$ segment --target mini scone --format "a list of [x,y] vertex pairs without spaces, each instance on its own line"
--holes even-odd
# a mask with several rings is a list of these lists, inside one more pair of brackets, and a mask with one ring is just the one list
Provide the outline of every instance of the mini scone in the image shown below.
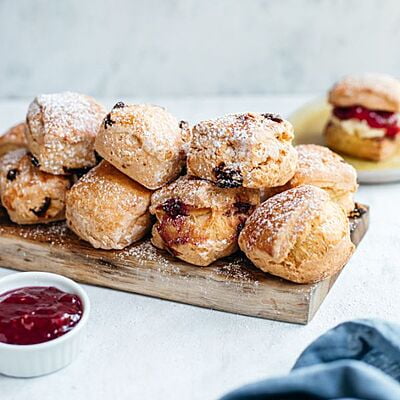
[[32,159],[32,155],[25,149],[18,149],[7,153],[0,160],[0,191],[2,204],[6,209],[12,221],[19,224],[25,224],[48,223],[54,221],[65,219],[65,200],[66,194],[71,185],[69,177],[52,175],[39,170]]
[[255,190],[239,188],[233,189],[226,189],[220,188],[208,181],[185,176],[155,192],[152,196],[150,211],[156,216],[157,221],[152,230],[152,243],[157,247],[168,251],[178,258],[198,266],[206,266],[218,259],[232,254],[238,250],[237,240],[238,234],[247,218],[259,203],[259,192]]
[[343,267],[355,249],[350,237],[349,221],[343,209],[335,202],[331,200],[327,192],[315,186],[305,185],[288,190],[273,197],[262,203],[248,219],[239,237],[239,246],[249,259],[260,269],[269,273],[297,283],[310,283],[319,281],[333,275]]
[[225,188],[241,187],[252,188],[274,187],[285,184],[294,174],[297,162],[297,154],[291,143],[294,136],[292,124],[277,115],[271,114],[243,113],[227,115],[218,119],[205,121],[199,123],[193,127],[191,145],[187,160],[188,174],[212,181],[219,186]]
[[369,160],[378,161],[386,159],[393,155],[399,148],[400,118],[400,81],[387,75],[377,74],[367,74],[358,76],[348,76],[337,83],[331,90],[329,94],[329,101],[333,108],[331,117],[325,129],[325,137],[327,145],[334,150],[355,157]]
[[94,149],[94,141],[106,112],[102,105],[89,96],[71,92],[63,93],[41,95],[35,98],[29,107],[27,115],[27,124],[26,137],[29,149],[35,158],[40,169],[46,172],[59,175],[74,173],[83,169],[87,169],[97,164]]
[[0,156],[10,151],[15,150],[21,148],[27,148],[27,142],[25,136],[26,123],[22,122],[12,127],[1,136],[0,137]]
[[274,195],[298,186],[308,184],[317,186],[327,191],[331,198],[333,200],[340,204],[348,214],[353,211],[355,206],[353,197],[358,187],[357,182],[357,174],[355,168],[344,161],[342,157],[325,147],[311,144],[295,146],[298,153],[298,162],[296,172],[290,181],[285,185],[276,188],[266,189],[262,190],[262,199],[268,198]]
[[111,249],[121,249],[139,240],[149,231],[151,224],[149,210],[151,192],[119,171],[110,164],[103,160],[73,185],[67,196],[66,216],[68,227],[84,240],[89,242],[94,248]]
[[157,189],[178,177],[185,163],[187,146],[190,136],[189,128],[186,122],[177,120],[162,107],[146,104],[136,104],[128,105],[119,101],[105,118],[95,142],[95,149],[102,157],[125,174],[150,189]]

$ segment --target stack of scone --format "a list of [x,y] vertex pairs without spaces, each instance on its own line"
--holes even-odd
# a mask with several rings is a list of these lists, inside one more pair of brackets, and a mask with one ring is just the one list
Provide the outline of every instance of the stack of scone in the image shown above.
[[[250,113],[228,115],[214,120],[203,121],[190,128],[187,122],[179,121],[163,108],[155,105],[117,103],[108,114],[94,100],[82,95],[64,94],[37,97],[28,109],[27,126],[20,127],[25,134],[26,142],[14,140],[17,150],[9,151],[0,159],[0,187],[1,199],[12,220],[18,223],[42,223],[66,218],[68,227],[97,249],[121,249],[141,239],[150,231],[153,245],[170,253],[180,259],[199,266],[206,266],[241,249],[254,264],[262,270],[298,283],[315,282],[334,274],[345,264],[353,251],[347,215],[354,209],[353,195],[357,188],[355,170],[330,150],[313,145],[292,147],[294,132],[290,123],[277,115]],[[98,165],[95,151],[102,159]],[[77,181],[76,173],[84,174]]]

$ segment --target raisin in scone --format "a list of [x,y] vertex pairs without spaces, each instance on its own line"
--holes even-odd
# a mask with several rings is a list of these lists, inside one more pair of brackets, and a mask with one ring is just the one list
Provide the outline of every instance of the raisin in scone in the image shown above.
[[122,172],[149,189],[157,189],[175,179],[180,175],[185,163],[187,147],[190,137],[190,130],[188,124],[183,121],[179,121],[163,108],[158,106],[146,104],[126,104],[118,102],[104,120],[95,143],[96,151],[106,160]]
[[6,153],[0,159],[0,192],[2,205],[6,208],[11,220],[19,224],[27,224],[46,223],[65,219],[65,200],[66,194],[71,185],[71,181],[68,177],[52,175],[39,170],[35,164],[31,154],[24,149],[19,149]]
[[30,105],[27,114],[27,122],[26,137],[29,149],[35,158],[40,169],[46,172],[59,175],[72,174],[83,169],[88,169],[96,164],[96,158],[94,150],[94,141],[106,112],[102,105],[89,96],[71,92],[53,94],[45,94],[36,97]]

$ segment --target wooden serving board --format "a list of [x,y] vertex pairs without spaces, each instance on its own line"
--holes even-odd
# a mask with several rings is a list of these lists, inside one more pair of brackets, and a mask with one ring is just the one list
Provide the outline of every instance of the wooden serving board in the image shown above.
[[[216,262],[208,267],[196,267],[174,258],[168,254],[153,247],[148,238],[121,251],[96,250],[69,231],[64,222],[47,225],[21,226],[12,223],[4,213],[0,217],[0,265],[6,267],[24,271],[44,271],[56,273],[69,277],[79,282],[147,295],[208,308],[252,316],[303,324],[308,323],[313,317],[339,274],[317,284],[303,285],[295,284],[259,271],[242,255],[238,254]],[[352,241],[357,245],[367,231],[369,222],[369,209],[365,206],[359,206],[359,211],[355,217],[351,219],[351,231]]]

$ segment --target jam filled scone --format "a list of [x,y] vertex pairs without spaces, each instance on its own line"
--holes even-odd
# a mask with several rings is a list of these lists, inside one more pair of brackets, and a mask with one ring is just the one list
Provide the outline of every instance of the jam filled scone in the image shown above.
[[27,148],[27,142],[25,136],[26,123],[22,122],[12,127],[1,136],[0,137],[0,156],[10,151],[15,150],[21,148]]
[[366,75],[346,77],[335,85],[329,93],[329,102],[333,105],[332,115],[325,129],[325,138],[328,146],[334,150],[352,156],[369,160],[378,161],[386,159],[395,153],[399,146],[400,120],[400,82],[389,76],[377,74],[366,74]]
[[292,179],[285,185],[276,188],[266,189],[262,190],[262,199],[268,198],[276,194],[298,186],[307,184],[317,186],[327,191],[331,198],[333,200],[340,204],[348,214],[353,211],[355,206],[353,197],[358,187],[356,170],[349,164],[344,161],[342,157],[325,147],[311,144],[297,146],[296,149],[298,153],[298,163],[296,171]]
[[149,210],[151,192],[126,176],[107,162],[103,160],[73,185],[67,196],[66,216],[68,227],[81,238],[87,241],[95,248],[110,249],[121,249],[140,239],[150,230],[151,224]]
[[29,149],[35,158],[40,169],[46,172],[59,175],[76,173],[84,169],[88,169],[96,164],[96,159],[94,149],[94,141],[99,128],[106,113],[104,108],[91,97],[77,93],[66,92],[57,94],[41,95],[35,98],[29,107],[27,115],[27,125],[26,136]]
[[162,107],[145,104],[128,105],[119,101],[104,120],[95,143],[96,151],[106,160],[125,174],[150,189],[157,189],[178,177],[184,167],[188,143],[190,136],[189,128],[186,122],[177,120]]
[[150,211],[157,217],[157,221],[152,230],[152,242],[156,247],[167,250],[178,258],[198,266],[206,266],[218,259],[229,255],[238,250],[237,241],[238,234],[243,226],[245,221],[259,203],[259,193],[255,190],[238,188],[234,189],[224,189],[216,186],[210,182],[185,176],[155,192],[152,196]]
[[350,237],[349,221],[342,207],[331,200],[327,192],[317,187],[309,185],[305,185],[288,190],[273,197],[262,203],[248,219],[239,237],[239,246],[249,259],[261,270],[297,283],[310,283],[319,281],[333,275],[343,267],[354,250]]
[[31,154],[24,149],[17,149],[2,156],[0,160],[0,186],[1,202],[6,209],[12,221],[21,224],[27,224],[46,223],[65,219],[65,197],[67,192],[71,185],[71,181],[68,177],[52,175],[41,171],[36,167]]
[[232,114],[213,120],[203,121],[193,127],[191,145],[187,160],[188,174],[212,181],[217,185],[223,188],[232,188],[239,187],[254,188],[273,187],[285,184],[294,174],[297,162],[297,154],[291,143],[294,137],[293,128],[289,122],[274,114],[266,114],[246,113],[244,114]]

